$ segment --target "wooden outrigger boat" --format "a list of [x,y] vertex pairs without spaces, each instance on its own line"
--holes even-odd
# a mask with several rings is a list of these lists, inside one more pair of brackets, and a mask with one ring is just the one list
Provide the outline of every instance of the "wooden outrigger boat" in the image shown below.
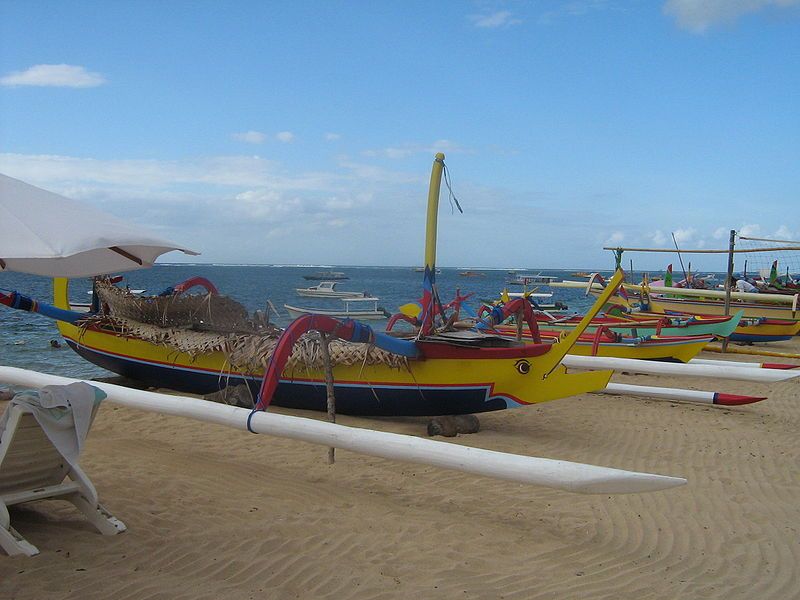
[[[702,321],[678,320],[671,321],[663,316],[658,319],[642,322],[609,317],[594,317],[569,351],[568,355],[610,357],[681,362],[688,362],[717,336],[726,337],[736,326],[742,316],[715,318]],[[532,341],[541,340],[551,340],[557,342],[572,331],[583,320],[583,316],[575,315],[557,318],[543,311],[531,309],[528,303],[529,294],[523,294],[522,312],[518,307],[516,314],[504,322],[499,320],[502,315],[497,312],[505,303],[482,307],[478,316],[486,314],[493,320],[494,327],[488,327],[485,318],[473,324],[481,330],[488,329],[505,337]],[[521,319],[530,320],[528,331],[516,324],[516,319]],[[510,303],[510,295],[505,294],[503,299]],[[473,323],[468,321],[461,324],[471,327]]]
[[[377,332],[351,321],[327,323],[341,339],[356,341],[368,341],[395,356],[395,362],[373,360],[369,346],[355,361],[335,363],[332,370],[338,413],[370,415],[430,415],[476,413],[534,404],[605,388],[612,371],[569,373],[560,362],[622,280],[622,271],[618,272],[580,325],[558,343],[521,343],[496,336],[478,336],[466,343],[438,334],[433,329],[435,298],[435,253],[438,198],[445,156],[437,154],[431,175],[426,236],[426,269],[423,282],[422,335],[405,340]],[[292,344],[303,333],[296,330],[285,332],[270,360],[263,355],[261,364],[247,368],[233,366],[221,345],[195,354],[147,340],[120,326],[70,322],[67,280],[55,279],[54,299],[59,331],[71,348],[89,361],[114,372],[158,386],[206,394],[233,384],[244,383],[259,393],[260,407],[271,400],[282,406],[319,410],[326,408],[326,386],[324,369],[317,364],[285,363]],[[326,318],[308,314],[294,323],[319,331]],[[275,356],[284,351],[284,366]]]
[[[656,301],[663,310],[690,314],[711,315],[724,315],[724,293],[712,290],[685,290],[685,292],[701,292],[690,297],[678,297],[661,292],[665,288],[660,288],[656,294],[650,293],[650,299]],[[731,310],[743,311],[745,317],[792,320],[796,320],[799,315],[795,296],[761,294],[758,300],[747,300],[736,298],[745,294],[732,294]],[[766,298],[781,298],[787,301],[782,303],[765,301]],[[758,296],[759,294],[746,294],[750,296]],[[723,297],[715,296],[722,293]],[[710,293],[716,294],[711,298]]]
[[[338,424],[229,406],[197,399],[131,389],[106,383],[91,382],[105,392],[109,401],[131,408],[190,418],[257,433],[270,434],[349,450],[386,458],[432,465],[525,483],[531,483],[580,493],[634,493],[658,490],[685,484],[686,479],[625,471],[570,462],[515,455],[389,433],[342,426]],[[17,293],[0,293],[0,304],[49,316],[73,327],[85,317],[69,309],[66,280],[55,280],[56,295],[61,294],[62,309],[47,305],[41,305]],[[0,382],[29,387],[70,384],[76,380],[9,367],[0,366]],[[541,378],[555,374],[557,379],[563,371],[559,357],[550,354],[552,369]],[[591,380],[571,378],[570,385],[588,388]],[[439,166],[436,189],[438,200],[438,182],[443,164],[443,155],[437,155]],[[76,327],[77,341],[81,342],[82,334]],[[527,375],[529,370],[517,368],[518,373]],[[343,328],[350,327],[350,323],[340,323]],[[104,273],[93,266],[94,273]],[[121,339],[122,349],[127,340]],[[87,323],[86,332],[92,327]],[[604,373],[601,379],[608,380]],[[547,367],[539,363],[538,368]]]
[[[615,295],[610,297],[605,308],[608,313],[615,314],[620,311],[627,317],[656,319],[684,315],[704,319],[724,316],[724,292],[716,291],[658,287],[658,296],[647,286],[625,284],[626,297]],[[730,341],[747,342],[768,342],[785,341],[800,333],[800,314],[797,310],[797,296],[776,296],[767,294],[743,293],[731,292],[731,311],[743,313],[743,318],[729,337]],[[587,284],[580,282],[560,282],[552,285],[556,287],[587,288]],[[601,284],[593,283],[588,288],[589,293],[598,296],[604,288]],[[665,291],[685,294],[684,298],[667,297],[661,293]],[[755,297],[763,301],[756,304],[751,301]]]
[[[736,330],[742,318],[741,312],[731,316],[700,317],[647,313],[636,313],[625,313],[618,315],[606,314],[596,317],[586,329],[586,333],[593,333],[602,327],[627,337],[672,336],[713,335],[717,337],[728,337]],[[536,317],[540,326],[549,330],[564,331],[569,332],[581,319],[582,315],[570,315],[562,317],[555,317],[537,312]]]
[[[800,332],[800,319],[774,318],[766,316],[752,316],[743,318],[728,338],[732,341],[745,342],[768,342],[787,341]],[[707,310],[706,305],[692,301],[688,303],[680,304],[651,296],[648,303],[652,315],[667,315],[676,313],[693,315],[699,317],[707,317],[724,316],[724,309],[718,304],[712,306],[715,313],[693,312]],[[748,310],[742,304],[736,303],[733,308],[746,316]],[[778,307],[766,306],[764,312],[768,313],[773,307],[782,310]],[[638,313],[642,316],[646,313]]]
[[[712,335],[674,336],[649,335],[645,336],[624,336],[609,330],[599,329],[594,333],[586,333],[581,335],[569,351],[568,355],[610,357],[649,360],[655,360],[686,363],[699,354],[707,344],[716,338]],[[565,335],[563,331],[540,329],[542,339],[558,340]],[[495,328],[501,336],[514,338],[517,334],[517,327],[501,326]],[[531,339],[531,333],[523,332],[523,339]]]

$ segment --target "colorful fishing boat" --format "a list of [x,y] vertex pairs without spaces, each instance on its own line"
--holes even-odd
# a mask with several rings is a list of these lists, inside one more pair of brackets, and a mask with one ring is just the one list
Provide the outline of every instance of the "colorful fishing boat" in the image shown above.
[[[724,310],[719,314],[710,314],[689,312],[695,310],[703,310],[703,308],[696,309],[691,305],[676,306],[653,296],[648,296],[646,304],[642,304],[642,297],[630,294],[626,297],[612,296],[606,308],[609,314],[626,314],[638,319],[678,318],[685,317],[710,320],[716,318],[724,317]],[[743,315],[740,321],[732,333],[727,337],[731,341],[747,343],[788,341],[800,333],[800,319],[786,319],[770,318],[765,316],[757,317],[744,317],[745,311],[738,302],[733,308]],[[673,310],[679,307],[683,310]]]
[[[647,360],[655,360],[686,363],[700,353],[707,344],[716,338],[712,335],[674,336],[649,335],[645,336],[626,336],[606,328],[599,328],[595,332],[582,334],[569,351],[568,355],[625,358]],[[562,331],[539,329],[542,340],[558,341],[566,333]],[[499,326],[494,329],[502,336],[514,338],[517,334],[517,328],[510,326]],[[531,333],[523,331],[523,339],[532,340]]]
[[[199,329],[149,328],[123,317],[85,319],[85,314],[70,312],[67,279],[54,279],[54,308],[7,295],[1,301],[56,317],[59,330],[70,347],[91,362],[119,374],[158,386],[200,393],[213,391],[242,382],[258,393],[258,408],[271,402],[288,407],[322,410],[326,407],[326,366],[319,359],[317,336],[302,337],[306,330],[324,331],[345,341],[331,343],[331,369],[338,413],[370,415],[428,415],[474,413],[529,405],[605,388],[612,372],[568,373],[560,361],[623,279],[621,270],[613,277],[606,291],[573,332],[557,342],[522,343],[498,336],[477,334],[465,339],[437,332],[433,324],[436,316],[435,255],[438,197],[445,156],[438,154],[433,165],[429,195],[423,292],[420,317],[421,334],[404,339],[373,331],[368,327],[352,321],[342,322],[316,315],[301,316],[278,340],[239,330],[237,321],[225,334],[201,329],[209,323],[201,320]],[[264,346],[240,361],[232,348],[248,343]],[[309,356],[291,352],[297,339],[313,347]],[[187,344],[183,349],[174,341],[179,337]],[[337,351],[347,355],[341,360],[333,356]]]
[[[606,312],[615,315],[634,316],[645,319],[679,316],[683,315],[702,319],[706,319],[724,316],[724,293],[704,290],[676,290],[692,295],[714,294],[714,298],[676,298],[659,294],[654,296],[651,288],[646,285],[624,286],[625,292],[610,297],[605,308]],[[730,310],[742,313],[743,318],[728,340],[747,343],[787,341],[800,332],[800,314],[796,311],[798,297],[776,299],[767,295],[759,297],[765,301],[755,304],[747,301],[759,294],[738,294],[734,292]],[[564,287],[587,288],[587,292],[597,297],[603,289],[602,284],[592,283],[565,282],[554,286]],[[672,292],[676,288],[666,288]]]
[[[710,315],[720,316],[725,314],[724,302],[716,298],[684,298],[672,297],[660,295],[650,295],[651,304],[655,301],[662,310],[687,314]],[[800,315],[796,307],[758,302],[738,301],[734,299],[731,303],[731,311],[742,311],[745,317],[787,320],[796,320]],[[634,295],[634,300],[639,296]]]
[[[712,335],[720,338],[730,336],[739,325],[742,319],[742,312],[732,316],[710,316],[676,315],[637,312],[616,314],[605,313],[595,318],[587,328],[585,333],[593,333],[602,327],[627,337],[670,336]],[[569,332],[582,319],[581,315],[554,316],[537,311],[536,318],[540,326],[546,329]]]

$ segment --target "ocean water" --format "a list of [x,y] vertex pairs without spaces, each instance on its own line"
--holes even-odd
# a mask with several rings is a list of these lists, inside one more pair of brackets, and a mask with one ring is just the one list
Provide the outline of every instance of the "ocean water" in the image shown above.
[[[324,270],[343,271],[350,279],[339,282],[338,289],[367,292],[381,299],[379,305],[394,314],[400,305],[420,299],[422,288],[422,275],[409,267],[285,266],[182,264],[159,264],[152,268],[125,274],[124,283],[135,289],[145,289],[147,294],[154,294],[194,276],[203,276],[213,282],[221,293],[239,301],[251,312],[265,309],[269,299],[281,314],[279,319],[271,312],[270,319],[281,326],[291,321],[283,308],[284,304],[332,309],[343,307],[339,299],[304,298],[297,295],[295,289],[313,285],[318,282],[305,280],[302,276]],[[0,306],[0,364],[31,369],[47,373],[80,378],[106,376],[110,373],[83,360],[64,343],[57,349],[51,347],[51,340],[60,340],[55,322],[42,316]],[[437,279],[441,299],[445,303],[452,299],[457,288],[463,293],[475,293],[462,310],[464,316],[474,314],[480,305],[479,298],[496,298],[505,286],[511,291],[521,291],[521,286],[507,286],[505,282],[509,275],[506,270],[479,270],[483,277],[460,277],[459,272],[467,269],[443,268]],[[15,290],[42,302],[52,303],[52,281],[46,278],[8,272],[0,274],[0,291]],[[540,292],[553,291],[552,301],[566,302],[571,311],[582,312],[592,303],[581,290],[542,288]],[[73,280],[70,285],[70,297],[73,302],[88,302],[91,280]],[[570,271],[552,270],[526,270],[525,272],[575,279]],[[382,329],[387,321],[368,321],[373,328]]]

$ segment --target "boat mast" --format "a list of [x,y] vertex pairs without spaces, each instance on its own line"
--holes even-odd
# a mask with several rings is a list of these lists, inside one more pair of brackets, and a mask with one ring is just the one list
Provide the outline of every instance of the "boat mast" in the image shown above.
[[433,163],[429,188],[426,227],[425,252],[425,266],[423,284],[423,301],[420,334],[425,335],[430,334],[433,328],[433,317],[435,304],[438,300],[438,295],[435,284],[437,232],[439,195],[444,164],[445,155],[437,152]]

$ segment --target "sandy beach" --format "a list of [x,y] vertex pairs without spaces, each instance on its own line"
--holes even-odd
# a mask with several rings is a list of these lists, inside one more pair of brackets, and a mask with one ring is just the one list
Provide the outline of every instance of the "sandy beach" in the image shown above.
[[[35,558],[0,556],[0,598],[194,599],[231,598],[791,598],[800,597],[800,478],[798,474],[800,415],[797,380],[769,385],[687,378],[685,387],[770,397],[767,401],[734,409],[591,394],[523,409],[481,415],[481,432],[456,438],[452,442],[511,452],[687,477],[689,485],[659,493],[612,496],[587,496],[527,486],[337,451],[336,464],[327,465],[325,448],[104,404],[96,420],[81,461],[105,505],[130,528],[112,538],[98,535],[68,503],[47,501],[12,508],[12,522],[42,553]],[[339,417],[339,423],[424,436],[426,420]],[[677,383],[661,377],[615,375],[614,381],[669,386]],[[771,346],[770,350],[800,352],[800,340]],[[731,360],[795,362],[787,359],[732,355]]]

